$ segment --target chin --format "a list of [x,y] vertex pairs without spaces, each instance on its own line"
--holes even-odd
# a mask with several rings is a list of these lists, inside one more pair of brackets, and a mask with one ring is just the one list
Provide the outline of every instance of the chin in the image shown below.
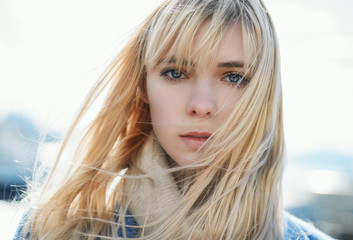
[[184,156],[182,157],[177,157],[173,158],[174,162],[179,166],[185,166],[195,163],[195,156],[186,157]]

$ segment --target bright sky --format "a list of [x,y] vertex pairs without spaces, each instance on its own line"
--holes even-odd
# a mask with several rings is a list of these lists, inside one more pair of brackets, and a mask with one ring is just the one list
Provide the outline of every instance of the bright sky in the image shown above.
[[[105,0],[100,1],[82,0],[71,1],[67,0],[56,1],[40,0],[0,0],[0,115],[12,111],[23,111],[44,127],[58,130],[65,129],[83,100],[93,83],[127,37],[130,30],[144,19],[161,0],[131,0],[127,1]],[[351,14],[353,10],[353,1],[349,0],[265,0],[275,23],[279,37],[282,59],[282,70],[284,94],[284,114],[287,145],[289,154],[294,155],[316,150],[334,150],[353,155],[353,113],[352,109],[353,97],[353,18]]]

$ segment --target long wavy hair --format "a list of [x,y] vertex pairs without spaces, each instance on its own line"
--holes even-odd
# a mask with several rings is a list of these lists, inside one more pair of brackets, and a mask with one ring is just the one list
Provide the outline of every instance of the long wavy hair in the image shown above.
[[[164,58],[175,55],[176,65],[182,66],[182,60],[196,58],[200,66],[207,67],[215,56],[221,40],[230,25],[235,22],[241,25],[244,45],[246,74],[250,81],[244,89],[241,98],[225,123],[215,132],[211,143],[200,155],[200,160],[193,166],[191,171],[176,167],[176,171],[185,173],[180,175],[190,180],[185,182],[186,189],[171,210],[161,216],[163,224],[152,233],[138,236],[143,239],[282,239],[283,229],[281,194],[281,185],[284,157],[284,138],[282,122],[282,96],[278,44],[273,24],[267,10],[261,0],[166,0],[141,24],[98,82],[91,91],[63,141],[54,166],[47,178],[29,215],[26,227],[31,239],[93,239],[98,235],[102,239],[115,237],[118,228],[125,229],[126,225],[124,221],[125,210],[121,210],[131,196],[124,194],[124,180],[116,183],[117,177],[125,179],[137,177],[147,181],[145,175],[134,176],[127,174],[138,167],[138,154],[152,131],[149,107],[146,97],[146,74]],[[104,102],[98,114],[88,127],[76,149],[64,178],[59,182],[55,180],[58,166],[78,124],[95,100],[104,90],[108,91]],[[197,55],[193,55],[192,42],[200,27],[206,22],[210,23]],[[141,234],[145,226],[138,226]],[[115,221],[118,214],[119,221]]]

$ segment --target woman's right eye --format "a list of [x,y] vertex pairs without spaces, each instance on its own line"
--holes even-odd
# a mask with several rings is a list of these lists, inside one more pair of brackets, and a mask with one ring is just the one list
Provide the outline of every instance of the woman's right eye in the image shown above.
[[186,79],[187,77],[183,72],[174,68],[166,68],[161,71],[160,75],[169,81],[178,81],[182,79]]

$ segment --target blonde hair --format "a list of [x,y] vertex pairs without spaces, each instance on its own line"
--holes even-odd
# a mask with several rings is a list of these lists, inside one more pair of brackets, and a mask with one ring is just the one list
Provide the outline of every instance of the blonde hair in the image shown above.
[[[146,74],[164,58],[173,56],[177,60],[176,65],[181,65],[186,60],[196,59],[200,66],[206,67],[212,62],[222,37],[231,23],[239,22],[242,28],[247,75],[251,80],[244,90],[242,97],[224,125],[214,134],[212,144],[201,153],[200,161],[193,167],[195,171],[184,192],[171,211],[162,216],[163,224],[149,235],[139,237],[147,239],[282,239],[283,233],[281,194],[281,184],[284,156],[284,144],[282,120],[282,99],[278,45],[273,24],[263,3],[259,0],[167,0],[145,20],[116,58],[101,79],[92,90],[64,140],[55,165],[44,186],[36,208],[30,213],[27,226],[31,239],[78,239],[85,237],[92,239],[99,235],[102,239],[116,236],[117,229],[122,228],[124,234],[126,225],[124,220],[130,196],[123,193],[124,181],[114,185],[117,176],[124,178],[135,177],[121,172],[137,169],[138,153],[152,130],[148,103],[144,100],[146,96]],[[71,136],[79,121],[97,97],[109,85],[109,91],[100,111],[87,130],[75,152],[72,165],[64,180],[57,185],[53,194],[47,194],[48,189],[52,188],[54,173]],[[192,42],[199,29],[207,20],[208,30],[196,55],[192,55]],[[107,194],[107,190],[113,186],[112,194]],[[119,214],[119,222],[113,219]],[[147,177],[141,174],[140,179]],[[197,202],[202,197],[202,203]]]

